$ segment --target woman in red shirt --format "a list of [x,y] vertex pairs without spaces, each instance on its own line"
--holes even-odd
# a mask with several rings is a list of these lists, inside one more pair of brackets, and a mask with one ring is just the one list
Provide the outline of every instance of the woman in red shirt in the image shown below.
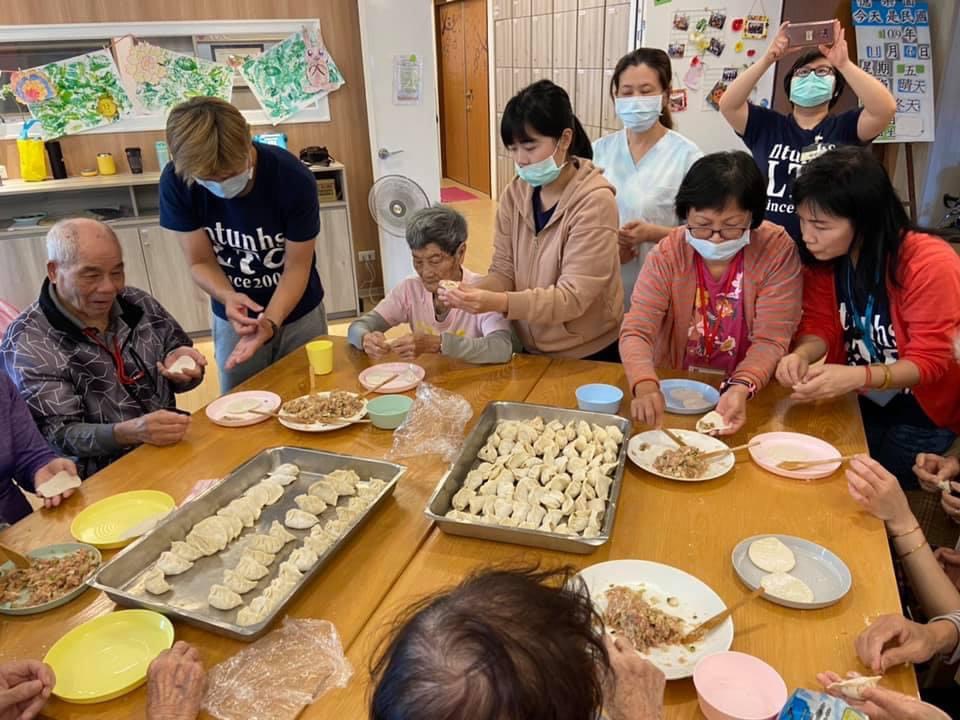
[[[793,389],[793,399],[804,402],[828,399],[857,390],[871,455],[891,471],[907,489],[918,487],[912,469],[918,452],[943,454],[960,431],[960,365],[953,359],[952,342],[960,320],[960,257],[943,239],[914,227],[883,168],[868,150],[842,146],[808,163],[793,188],[803,239],[801,254],[805,262],[803,314],[794,350],[779,362],[777,380]],[[826,364],[812,366],[823,358]]]

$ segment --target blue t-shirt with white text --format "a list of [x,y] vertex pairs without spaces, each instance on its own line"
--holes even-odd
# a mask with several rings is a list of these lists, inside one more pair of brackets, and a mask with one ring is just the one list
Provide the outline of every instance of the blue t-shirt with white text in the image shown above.
[[[198,184],[188,185],[175,173],[173,163],[168,163],[160,178],[160,225],[173,231],[188,232],[202,228],[208,234],[220,266],[236,291],[244,293],[262,306],[267,306],[279,282],[283,270],[286,242],[314,242],[320,230],[319,205],[315,178],[302,162],[285,149],[255,142],[257,156],[253,187],[246,195],[229,199],[219,198]],[[323,290],[313,257],[307,286],[301,299],[285,320],[285,324],[295,321],[316,308],[323,298]],[[226,319],[223,304],[212,300],[213,311],[218,317]]]
[[812,129],[802,129],[791,114],[786,115],[750,103],[747,125],[741,138],[749,149],[758,167],[767,179],[767,201],[765,219],[783,226],[796,241],[801,241],[800,225],[792,197],[792,186],[806,160],[802,156],[807,152],[814,156],[817,150],[827,150],[840,145],[862,145],[857,132],[857,126],[862,108],[828,116]]

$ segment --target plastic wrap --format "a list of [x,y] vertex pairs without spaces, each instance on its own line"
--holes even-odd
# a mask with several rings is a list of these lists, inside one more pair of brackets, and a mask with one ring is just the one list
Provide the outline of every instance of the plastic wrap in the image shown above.
[[461,396],[424,382],[418,387],[415,401],[407,417],[394,433],[393,446],[387,458],[394,460],[410,457],[433,454],[439,455],[447,462],[453,462],[457,457],[463,445],[466,425],[473,415],[472,406]]
[[850,706],[841,699],[819,692],[802,689],[798,689],[790,697],[779,715],[777,720],[809,720],[813,718],[833,718],[837,720],[868,720],[866,715]]
[[338,633],[332,623],[324,620],[287,618],[282,625],[245,649],[211,669],[202,709],[220,720],[294,720],[300,712],[330,689],[345,687],[352,674],[352,668],[344,653]]

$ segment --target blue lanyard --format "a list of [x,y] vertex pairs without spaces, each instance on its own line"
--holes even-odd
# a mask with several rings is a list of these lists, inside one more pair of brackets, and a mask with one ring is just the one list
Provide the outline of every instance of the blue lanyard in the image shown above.
[[873,313],[876,299],[873,293],[868,294],[865,317],[860,315],[853,289],[852,277],[853,273],[852,264],[848,259],[846,280],[847,290],[850,305],[853,310],[851,319],[862,338],[869,354],[871,363],[877,362],[877,355],[872,335],[872,327],[868,326],[866,322],[872,323]]

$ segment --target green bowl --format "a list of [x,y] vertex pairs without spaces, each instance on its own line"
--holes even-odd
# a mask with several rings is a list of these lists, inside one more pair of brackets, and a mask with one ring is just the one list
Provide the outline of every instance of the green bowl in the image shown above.
[[413,405],[413,401],[410,397],[403,395],[384,395],[367,402],[367,412],[374,426],[381,429],[391,430],[395,429],[403,422]]

